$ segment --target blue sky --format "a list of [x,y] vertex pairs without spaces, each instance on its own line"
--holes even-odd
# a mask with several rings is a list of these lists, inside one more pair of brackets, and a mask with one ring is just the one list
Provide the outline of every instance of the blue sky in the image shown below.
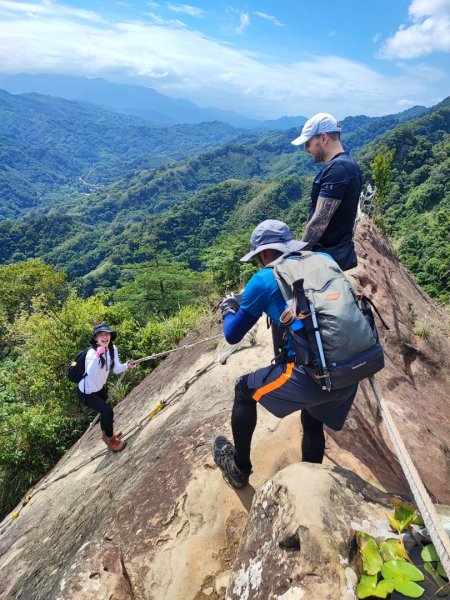
[[233,110],[254,117],[275,118],[285,115],[310,116],[316,112],[331,112],[339,118],[360,114],[375,116],[398,112],[416,104],[433,105],[449,95],[450,0],[267,0],[252,0],[244,3],[203,0],[190,3],[121,0],[116,2],[93,0],[68,0],[64,2],[49,0],[22,1],[0,0],[0,73],[56,73],[105,78],[113,82],[146,85],[172,97],[188,99],[201,106]]

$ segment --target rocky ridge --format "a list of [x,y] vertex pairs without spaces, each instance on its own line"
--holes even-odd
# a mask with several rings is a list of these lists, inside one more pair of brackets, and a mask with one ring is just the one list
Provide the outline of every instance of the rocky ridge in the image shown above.
[[[127,449],[118,456],[105,451],[96,428],[86,434],[33,490],[18,519],[6,518],[0,526],[0,598],[25,600],[88,599],[190,600],[234,598],[353,599],[352,524],[363,522],[375,529],[383,519],[390,493],[411,495],[381,420],[368,382],[363,382],[342,432],[327,432],[326,463],[322,466],[299,464],[300,431],[298,414],[279,421],[260,408],[253,446],[254,472],[247,487],[237,493],[226,485],[210,456],[210,443],[218,432],[230,435],[229,420],[235,380],[239,375],[271,361],[271,338],[261,319],[255,345],[245,344],[223,364],[212,362],[227,345],[223,341],[216,347],[211,342],[171,355],[116,408],[116,421],[128,439]],[[386,367],[377,378],[414,463],[435,502],[450,503],[450,473],[448,372],[450,363],[450,316],[422,292],[397,260],[392,248],[370,221],[364,219],[359,223],[356,238],[360,263],[352,275],[356,285],[373,300],[391,329],[378,328],[386,353]],[[275,556],[286,561],[295,576],[285,578],[271,589],[267,583],[277,566],[270,551],[259,555],[250,541],[269,542],[267,535],[286,543]],[[202,339],[220,331],[219,320],[202,324],[185,342]],[[264,502],[277,500],[280,512],[269,516],[278,527],[267,528],[262,519]],[[157,403],[179,390],[178,398],[149,421],[147,417]],[[294,516],[294,533],[278,535],[288,523],[278,513]],[[324,531],[336,531],[330,543],[323,547]],[[327,565],[328,597],[320,586]],[[329,525],[330,509],[341,525],[337,529]],[[300,514],[308,506],[318,507],[307,518]],[[316,553],[305,553],[309,540]]]

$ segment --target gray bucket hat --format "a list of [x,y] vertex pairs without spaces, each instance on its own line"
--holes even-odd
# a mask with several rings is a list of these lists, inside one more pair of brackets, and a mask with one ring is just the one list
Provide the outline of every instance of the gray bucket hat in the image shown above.
[[288,225],[282,221],[269,219],[264,221],[257,225],[251,235],[250,242],[252,250],[240,259],[241,262],[247,262],[259,253],[267,249],[272,249],[277,250],[283,253],[290,251],[298,251],[307,246],[307,242],[303,242],[293,239]]
[[111,341],[115,340],[117,336],[117,332],[111,329],[106,323],[102,322],[94,326],[91,341],[94,341],[95,336],[100,333],[103,332],[111,334]]

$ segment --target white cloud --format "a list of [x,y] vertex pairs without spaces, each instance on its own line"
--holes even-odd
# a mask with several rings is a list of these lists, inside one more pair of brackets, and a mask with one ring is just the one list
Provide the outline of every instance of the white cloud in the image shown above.
[[235,30],[236,33],[240,34],[249,26],[250,22],[250,18],[248,13],[240,13],[240,23],[238,27]]
[[148,13],[143,13],[143,16],[149,17],[155,24],[163,26],[175,27],[179,28],[180,27],[186,27],[185,23],[177,19],[167,19],[153,12]]
[[413,19],[418,19],[433,15],[436,17],[444,16],[448,16],[450,11],[449,4],[448,0],[413,0],[409,8],[409,13]]
[[46,7],[42,5],[37,5],[25,3],[19,3],[12,1],[1,0],[0,3],[0,7],[6,11],[11,11],[11,13],[16,12],[20,12],[30,14],[38,12],[42,13],[47,11]]
[[397,64],[402,70],[405,74],[413,78],[418,78],[426,84],[430,83],[429,84],[443,80],[447,77],[446,73],[442,70],[436,67],[423,63],[404,63],[402,62]]
[[13,15],[17,13],[30,17],[38,17],[43,16],[54,17],[58,16],[66,18],[72,18],[99,23],[104,22],[103,18],[94,12],[81,9],[72,8],[61,5],[57,5],[50,2],[44,2],[41,4],[16,2],[5,0],[0,0],[0,9],[3,9],[3,14]]
[[187,15],[195,17],[202,17],[205,15],[205,11],[197,7],[185,4],[181,5],[168,3],[166,6],[168,9],[174,12],[187,14]]
[[397,100],[396,104],[399,108],[404,109],[410,108],[416,104],[414,101],[407,99],[402,99],[398,101]]
[[[248,114],[275,117],[285,114],[303,114],[307,116],[320,111],[330,112],[341,118],[350,114],[386,114],[392,112],[396,103],[406,98],[418,98],[418,103],[427,104],[429,81],[433,81],[433,97],[437,95],[436,84],[444,76],[438,70],[428,71],[423,67],[421,77],[406,72],[401,76],[386,77],[361,63],[334,56],[312,56],[307,60],[294,63],[270,63],[265,57],[210,38],[185,26],[179,21],[169,23],[153,14],[154,23],[134,22],[108,23],[92,12],[89,19],[79,18],[78,11],[69,13],[57,5],[31,4],[27,14],[19,4],[0,1],[0,6],[14,5],[15,13],[0,19],[0,73],[62,73],[75,75],[104,77],[113,81],[147,85],[171,96],[188,99],[200,105],[235,110]],[[247,17],[240,22],[246,27],[249,22],[248,13],[241,13]]]
[[402,24],[397,31],[385,44],[380,51],[380,57],[390,59],[398,58],[409,59],[428,55],[436,51],[445,52],[450,52],[450,2],[446,0],[413,0],[409,8],[409,15],[413,23],[409,26]]
[[270,21],[275,25],[281,27],[285,25],[273,16],[263,12],[255,11],[254,10],[253,14],[263,19]]

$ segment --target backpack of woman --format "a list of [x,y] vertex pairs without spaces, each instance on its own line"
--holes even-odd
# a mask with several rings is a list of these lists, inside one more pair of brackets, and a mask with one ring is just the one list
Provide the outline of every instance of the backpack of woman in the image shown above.
[[105,322],[94,326],[91,341],[91,347],[87,350],[85,360],[85,375],[78,383],[77,392],[79,399],[87,406],[100,414],[100,422],[102,433],[102,439],[112,452],[121,452],[127,443],[119,439],[121,433],[114,432],[113,427],[114,414],[113,408],[108,402],[107,388],[106,384],[108,376],[111,370],[117,375],[135,366],[132,361],[122,364],[120,361],[117,348],[113,343],[117,336],[116,331],[112,330]]

